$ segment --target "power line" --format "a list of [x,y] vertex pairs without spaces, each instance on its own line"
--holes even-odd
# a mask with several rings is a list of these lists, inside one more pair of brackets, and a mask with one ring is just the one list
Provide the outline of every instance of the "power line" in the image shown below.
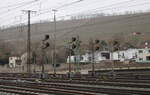
[[10,9],[8,9],[4,11],[0,12],[0,14],[6,14],[17,9],[22,7],[27,6],[40,0],[32,0],[32,1],[21,3],[21,4]]
[[[0,9],[6,9],[11,7],[15,7],[16,6],[25,4],[31,2],[33,2],[33,1],[33,0],[32,1],[25,2],[21,2],[14,4],[9,5],[0,7]],[[38,0],[34,0],[34,1],[35,2],[35,1],[39,1]]]
[[[118,3],[109,5],[111,6],[106,6],[109,7],[113,7],[111,5],[115,5],[120,4],[128,3],[130,0],[122,2]],[[112,8],[108,8],[102,7],[98,9],[102,9],[100,11],[110,10],[114,10]],[[150,3],[150,2],[145,2],[147,3],[144,3],[136,5],[126,6],[127,7],[131,7],[141,5],[145,5]],[[46,11],[38,15],[44,14],[49,12],[49,10]],[[90,11],[96,10],[94,9],[90,10],[85,10],[89,12]],[[124,8],[126,7],[122,7],[120,8]],[[74,15],[76,14],[72,14],[70,15]],[[78,14],[81,12],[77,13]],[[81,13],[83,13],[82,11]],[[135,1],[136,0],[134,0],[134,1]],[[118,8],[118,7],[117,6],[117,8]],[[105,8],[105,9],[104,10],[104,8]],[[68,16],[69,16],[69,15],[68,14]]]
[[[0,17],[2,19],[1,21],[4,22],[6,20],[6,21],[10,21],[8,20],[9,18],[12,19],[12,17],[9,16],[12,14],[10,10],[9,12],[6,13],[4,13],[8,15],[5,15]],[[21,5],[18,7],[19,8],[19,7],[29,6],[25,8],[27,8],[32,5],[31,4],[35,4],[35,2],[30,2],[30,4],[24,4],[24,5]],[[14,16],[13,18],[16,18],[21,16]],[[4,17],[7,17],[7,18],[4,18]],[[38,0],[36,0],[37,2]],[[28,1],[27,3],[29,3]],[[24,16],[23,14],[22,16]],[[14,12],[14,10],[13,11]],[[34,0],[35,1],[35,0]],[[16,8],[17,9],[17,8]],[[17,10],[16,10],[17,11]]]
[[[65,4],[57,8],[58,9],[72,5],[76,3],[78,3],[82,1],[85,1],[83,0],[77,0],[79,1],[70,2],[72,3]],[[33,17],[39,16],[39,15],[47,13],[51,11],[52,10],[47,10],[49,11],[46,11],[42,13],[40,13]]]
[[79,3],[85,0],[79,0],[71,2],[70,2],[66,4],[64,4],[58,7],[54,8],[49,8],[42,10],[47,12],[51,11],[51,9],[59,10],[59,9],[70,6],[76,3]]
[[95,11],[99,11],[110,10],[113,8],[115,9],[120,8],[120,9],[128,7],[132,7],[144,5],[150,4],[150,2],[145,2],[143,3],[137,4],[125,6],[123,7],[119,6],[114,8],[114,7],[107,8],[103,9],[98,9],[97,7],[98,10],[95,9]]
[[[58,18],[66,17],[75,15],[73,14],[70,15],[60,16]],[[140,5],[145,5],[150,4],[150,2],[145,2],[147,3],[137,4]],[[135,6],[138,6],[136,5],[130,5],[132,6],[121,7],[123,8]],[[42,12],[44,13],[40,13],[43,14],[48,13],[46,12]],[[105,9],[103,10],[108,10],[106,9]],[[111,10],[113,10],[112,8]],[[40,15],[40,14],[39,13],[39,15]]]
[[85,0],[77,0],[79,1],[70,2],[72,3],[65,4],[54,9],[58,10],[58,9],[70,6],[76,3],[78,3],[83,1]]
[[[35,16],[34,17],[39,16],[39,15],[49,13],[49,11],[44,11],[46,12],[43,12]],[[114,10],[112,8],[110,9],[111,8],[106,9],[108,8],[104,9],[103,8],[103,12],[105,10]],[[72,14],[74,15],[69,15],[61,16],[59,17],[63,17],[68,16],[66,17],[71,16],[75,15],[76,14]],[[145,2],[147,3],[138,4],[139,7],[140,4],[141,5],[149,4],[149,2]],[[122,8],[135,6],[136,6],[138,6],[136,5],[132,5],[130,6],[120,7]],[[126,0],[126,2],[127,2],[127,1]],[[118,4],[118,3],[117,2],[117,4]],[[114,4],[113,3],[113,5],[114,5]],[[92,10],[91,9],[91,11],[92,11]],[[101,11],[102,11],[102,10],[101,9]],[[33,18],[33,17],[32,17],[32,18]]]
[[[123,1],[124,2],[114,3],[114,4],[110,4],[111,5],[103,6],[103,7],[98,7],[99,8],[91,9],[91,10],[85,10],[85,11],[82,11],[77,14],[82,14],[88,12],[106,11],[106,10],[113,10],[117,8],[135,7],[134,6],[146,5],[146,4],[149,4],[149,2],[146,2],[147,3],[135,4],[135,5],[128,5],[128,6],[124,6],[123,7],[121,6],[122,4],[126,4],[126,3],[135,2],[136,0],[132,0],[132,1],[131,0],[128,0],[128,1]],[[118,6],[119,4],[120,6]],[[146,0],[147,1],[147,0]],[[121,5],[120,4],[121,4]],[[116,7],[117,6],[117,7]]]

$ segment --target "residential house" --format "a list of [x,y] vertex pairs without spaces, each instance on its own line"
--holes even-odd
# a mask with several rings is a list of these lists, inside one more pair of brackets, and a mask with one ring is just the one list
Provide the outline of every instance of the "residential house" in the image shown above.
[[137,54],[138,58],[136,60],[136,62],[143,63],[150,63],[150,48],[146,48],[142,49],[138,49],[138,56]]
[[18,66],[21,66],[22,64],[21,58],[17,56],[11,56],[13,57],[9,57],[9,67],[14,68]]
[[[101,61],[110,60],[110,52],[108,51],[98,51],[94,53],[94,62],[99,63]],[[76,56],[71,56],[70,58],[70,62],[73,63],[75,63],[76,58],[78,60],[79,60],[80,63],[87,63],[92,62],[92,54],[90,53],[86,53],[86,54],[79,56],[81,57],[78,56],[74,57]],[[69,56],[67,59],[67,63],[69,63]]]
[[113,60],[122,61],[120,62],[132,60],[136,60],[137,56],[138,52],[137,54],[137,49],[127,49],[129,50],[116,51],[112,53],[113,58],[111,59]]
[[[94,53],[94,62],[96,63],[100,63],[102,61],[112,60],[117,61],[123,62],[128,61],[134,61],[138,63],[150,63],[150,48],[134,49],[130,48],[132,49],[123,50],[119,51],[116,51],[111,53],[108,51],[98,51]],[[87,53],[83,55],[82,55],[79,57],[78,58],[79,62],[82,63],[88,63],[92,62],[92,55],[91,53]],[[74,63],[76,59],[76,57],[75,56],[71,56],[71,62]],[[69,62],[68,60],[70,59],[67,59],[67,62]]]

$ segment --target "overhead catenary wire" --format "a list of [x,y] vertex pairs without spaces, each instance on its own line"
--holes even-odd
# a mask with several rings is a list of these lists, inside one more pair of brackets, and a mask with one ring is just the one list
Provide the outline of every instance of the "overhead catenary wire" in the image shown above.
[[36,2],[40,0],[33,0],[31,1],[25,2],[21,4],[18,4],[18,5],[8,9],[4,10],[1,12],[0,13],[1,14],[5,14],[11,11],[15,11],[14,10],[28,5]]
[[[147,5],[150,4],[150,2],[145,2],[145,3],[142,3],[137,5],[129,5],[129,6],[121,7],[121,8],[126,8],[126,7],[140,6],[140,5]],[[113,8],[106,8],[106,9],[103,9],[103,6],[102,9],[100,7],[101,11],[105,11],[105,10],[113,10]],[[50,10],[46,11],[39,14],[37,16],[43,14],[49,13]],[[71,14],[71,15],[75,15],[75,14]],[[122,2],[122,3],[125,3],[125,2]],[[76,14],[79,14],[79,13],[76,13]],[[69,16],[69,15],[66,15],[66,16]],[[121,2],[119,4],[121,4]],[[114,3],[113,5],[115,5]],[[61,16],[62,18],[63,16]],[[130,0],[128,1],[129,2]],[[90,10],[87,10],[90,11]],[[117,3],[118,4],[118,3]],[[118,7],[117,7],[118,8]],[[115,9],[115,8],[114,8]],[[92,11],[92,10],[91,10]],[[83,12],[82,12],[83,13]]]
[[[148,5],[150,2],[146,2],[138,4],[130,5],[127,3],[131,3],[132,2],[133,3],[137,1],[135,0],[130,1],[132,0],[127,0],[129,1],[118,2],[120,3],[115,3],[105,6],[92,9],[79,12],[77,14],[83,14],[89,12],[87,13],[94,12],[99,12],[97,11],[101,12],[104,11],[118,9],[116,8],[121,9],[131,7],[139,6],[144,5]],[[123,6],[121,5],[125,5],[123,4],[127,4],[129,5]],[[144,0],[142,1],[146,1],[148,0]],[[75,15],[77,13],[73,14]]]
[[[79,0],[77,1],[73,1],[75,2],[68,3],[65,5],[59,7],[59,8],[71,5],[74,3],[80,2],[84,0]],[[30,4],[35,2],[36,1],[40,1],[38,0],[34,0],[34,2],[28,2],[26,3],[30,3]],[[23,7],[21,6],[16,6],[18,7],[14,7],[16,8]],[[41,13],[38,15],[39,16]],[[1,18],[2,18],[2,17],[1,16]],[[15,18],[15,17],[14,16],[14,18]]]
[[[8,20],[9,18],[12,19],[12,17],[10,15],[12,15],[12,9],[14,13],[16,11],[16,13],[18,8],[25,7],[25,6],[28,6],[28,7],[31,6],[31,4],[35,4],[35,2],[39,1],[39,0],[32,0],[32,1],[24,2],[24,3],[21,3],[22,5],[15,6],[15,7],[8,11],[6,13],[4,10],[3,12],[0,12],[2,15],[4,11],[4,14],[6,14],[6,15],[0,16],[0,17],[2,19],[1,22],[5,22],[5,19],[6,21],[10,21],[10,20]],[[14,16],[13,18],[19,18],[20,16]],[[6,18],[6,17],[8,17]],[[27,8],[27,7],[26,7]],[[14,9],[14,10],[13,9]],[[23,15],[22,15],[23,16]]]
[[[8,12],[7,11],[6,15],[0,16],[1,20],[1,22],[10,21],[9,19],[16,18],[20,18],[20,16],[21,15],[12,17],[10,16],[12,13],[12,11]],[[32,6],[30,5],[34,6],[32,5],[36,3],[34,2],[31,3],[26,5],[26,4],[18,7],[18,8],[21,7],[25,7],[25,5],[27,9],[28,8]],[[17,12],[18,10],[13,10],[13,12]],[[22,14],[21,17],[22,15],[22,17],[26,15]],[[29,2],[28,1],[28,3],[29,3]],[[19,11],[20,11],[21,10],[19,10]],[[8,18],[5,18],[6,17]],[[19,20],[18,19],[18,21],[19,21]]]
[[[107,7],[111,7],[115,5],[118,5],[118,4],[125,4],[125,3],[128,3],[131,2],[131,0],[128,0],[128,1],[123,1],[124,2],[114,3],[114,4],[110,4],[111,5],[103,6],[103,7],[99,7],[99,9],[107,8]],[[67,4],[65,4],[55,8],[52,8],[52,9],[56,9],[56,10],[64,7],[72,5],[73,3],[78,2],[81,0],[75,1],[75,2],[72,2]],[[42,11],[45,11],[44,13],[46,13],[50,11],[50,8],[44,9]],[[92,9],[92,10],[86,10],[86,11],[92,11],[96,9]],[[132,2],[137,0],[132,0]],[[82,11],[82,13],[85,11]],[[97,9],[97,8],[96,8]]]
[[[35,17],[40,16],[38,15],[49,13],[49,11],[44,11],[46,12],[41,12],[41,13],[34,16],[32,16],[32,18]],[[74,14],[72,14],[70,15],[58,16],[57,18],[67,17],[76,15]],[[145,2],[147,3],[138,4],[138,6],[141,5],[150,4],[150,2]],[[132,5],[130,6],[121,7],[121,8],[132,7]],[[110,10],[110,9],[103,9],[103,11],[106,10]],[[112,10],[114,9],[111,9],[111,11]],[[133,6],[135,6],[134,4]],[[53,19],[52,17],[51,19]],[[77,14],[78,14],[78,13],[77,12]]]
[[18,6],[18,5],[22,5],[27,4],[34,1],[34,2],[39,0],[33,0],[31,1],[26,2],[28,1],[26,1],[13,4],[12,4],[5,6],[0,7],[1,11],[3,9],[6,9]]
[[[114,8],[114,9],[118,9],[116,8],[121,9],[127,7],[125,8],[129,7],[127,8],[132,7],[139,6],[146,5],[150,4],[150,2],[145,2],[143,3],[135,4],[131,5],[127,5],[124,7],[119,6]],[[113,7],[109,8],[103,9],[102,10],[97,8],[97,10],[95,8],[95,11],[101,11],[107,10],[111,10]],[[146,0],[146,1],[147,1],[148,0]]]
[[[78,1],[71,2],[63,5],[59,7],[57,9],[60,9],[60,8],[66,7],[72,5],[72,4],[81,2],[81,1],[84,1],[84,0],[78,0]],[[44,14],[40,12],[37,16],[39,16],[39,15]],[[50,11],[46,11],[46,13]],[[51,11],[51,10],[50,10]]]
[[[44,12],[43,12],[37,15],[38,16],[44,14],[49,13],[51,11],[49,10]],[[108,8],[104,9],[102,7],[101,11],[104,10],[102,11],[107,10],[114,10],[112,8],[110,9],[111,8],[106,9]],[[141,3],[143,4],[133,5],[136,6],[148,4],[150,3],[143,3],[145,4]],[[73,15],[69,15],[61,16],[62,17],[69,16],[73,16],[74,14]],[[128,7],[130,6],[126,6],[124,7],[120,7],[123,8]],[[35,17],[37,16],[33,16],[32,18]],[[131,4],[130,8],[132,6]],[[136,0],[134,0],[134,1],[135,1]],[[117,2],[117,4],[118,4],[118,3]],[[113,3],[113,5],[114,5],[114,4]],[[78,14],[78,13],[77,12],[77,14]],[[59,18],[59,17],[58,16],[58,18]]]

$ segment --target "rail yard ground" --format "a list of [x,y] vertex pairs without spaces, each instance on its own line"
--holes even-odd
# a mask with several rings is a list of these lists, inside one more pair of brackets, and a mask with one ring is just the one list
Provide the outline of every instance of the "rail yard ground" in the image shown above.
[[[8,74],[6,73],[4,78],[4,73],[2,74],[0,74],[0,90],[1,92],[5,92],[12,93],[20,95],[52,95],[50,94],[55,95],[149,95],[150,91],[150,76],[146,79],[126,79],[124,78],[120,79],[119,77],[114,79],[110,78],[111,79],[104,78],[106,79],[97,78],[88,76],[88,75],[81,78],[82,77],[77,76],[70,79],[69,79],[64,75],[60,75],[56,77],[50,74],[49,73],[48,78],[42,79],[36,78],[38,77],[34,74],[16,74],[10,73]],[[26,77],[26,78],[23,77],[27,76]]]
[[[148,69],[150,68],[150,64],[148,63],[132,63],[128,64],[124,63],[114,63],[114,68],[119,69],[117,70],[130,69]],[[0,72],[13,73],[20,73],[18,72],[26,73],[27,69],[25,68],[27,67],[26,64],[13,68],[11,68],[7,65],[1,65],[0,68]],[[99,70],[111,70],[112,68],[112,63],[110,62],[104,62],[100,63],[96,63],[95,65],[95,69],[98,71]],[[67,72],[68,72],[69,68],[69,64],[68,63],[64,64],[66,63],[62,63],[61,65],[60,63],[60,66],[56,68],[56,69],[58,73],[59,74],[63,74]],[[92,69],[92,64],[80,64],[80,70],[81,70],[83,74],[87,74],[89,70],[90,72]],[[31,64],[32,73],[33,72],[41,72],[42,68],[41,69],[41,64],[35,64],[37,65]],[[53,65],[51,64],[44,64],[45,70],[45,72],[49,73],[53,73]],[[73,73],[77,67],[75,64],[71,64],[71,69]]]
[[[15,73],[0,73],[0,92],[5,94],[12,95],[149,95],[150,91],[150,77],[149,72],[150,74],[149,64],[133,64],[129,66],[129,64],[120,65],[115,65],[116,69],[118,67],[117,66],[121,68],[114,70],[116,75],[112,76],[109,72],[111,72],[111,68],[105,68],[109,66],[107,66],[101,65],[96,64],[97,67],[102,67],[98,70],[94,72],[98,72],[97,73],[94,77],[90,74],[81,74],[75,75],[70,78],[69,79],[67,74],[57,74],[55,77],[53,73],[49,74],[46,74],[45,78],[42,78],[40,72],[32,73]],[[88,65],[83,65],[87,68]]]

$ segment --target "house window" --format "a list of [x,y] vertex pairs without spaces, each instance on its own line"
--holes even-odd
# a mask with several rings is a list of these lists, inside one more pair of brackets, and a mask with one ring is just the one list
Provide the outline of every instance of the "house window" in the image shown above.
[[91,59],[93,58],[89,57],[89,61],[93,60]]
[[21,60],[15,60],[15,61],[17,65],[21,65]]
[[123,58],[125,58],[125,54],[123,52],[122,57]]
[[146,60],[150,61],[150,56],[146,56]]
[[110,59],[110,54],[108,53],[101,53],[101,56],[107,58],[105,59]]
[[135,58],[137,58],[137,54],[136,53]]
[[81,55],[80,60],[83,60],[83,57]]
[[140,61],[144,60],[142,59],[144,58],[139,58]]
[[139,53],[143,53],[143,50],[139,50]]

